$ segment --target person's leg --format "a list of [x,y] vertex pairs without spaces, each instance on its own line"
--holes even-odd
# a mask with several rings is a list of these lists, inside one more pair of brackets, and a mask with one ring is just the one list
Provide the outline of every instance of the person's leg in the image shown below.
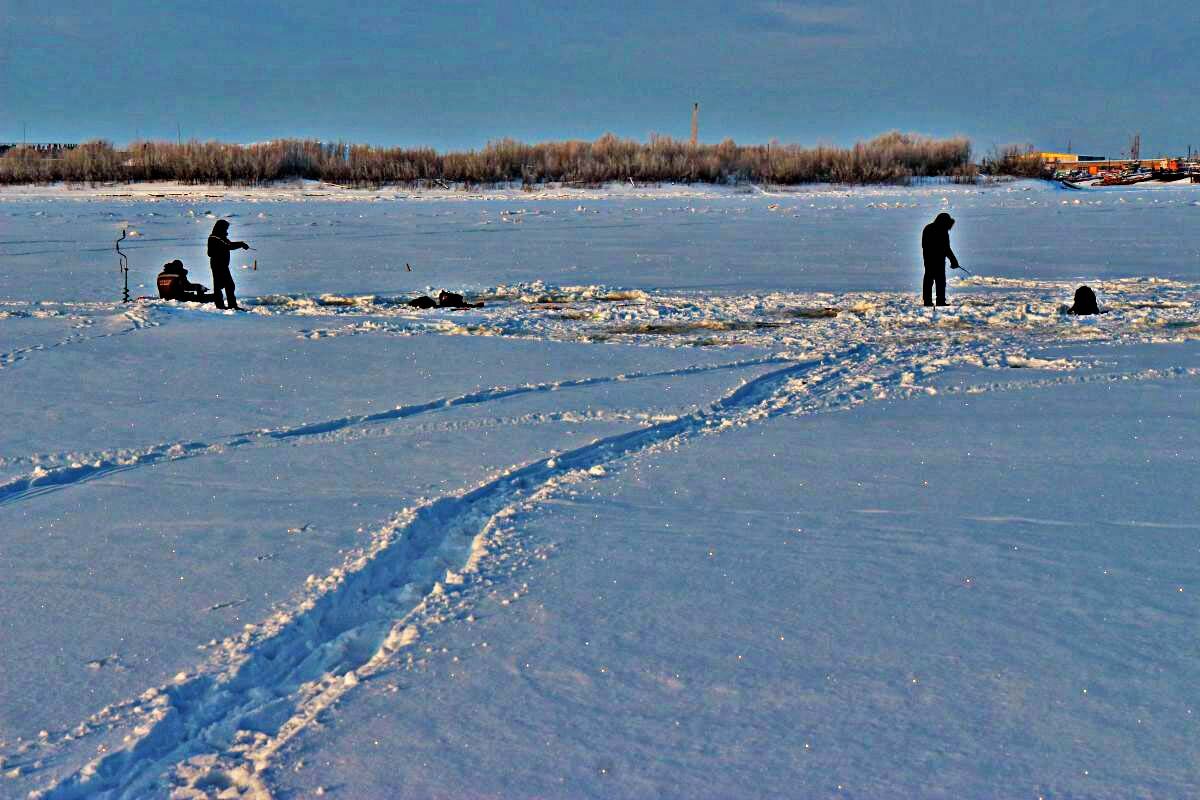
[[214,269],[214,292],[216,296],[216,304],[218,308],[238,308],[235,293],[235,285],[230,272],[228,268]]
[[223,298],[223,277],[220,270],[215,267],[212,269],[214,302],[217,308],[222,309],[226,308]]
[[944,267],[935,277],[936,289],[937,305],[946,305],[946,299],[945,295],[946,289],[946,277]]
[[933,290],[934,276],[930,270],[926,269],[923,276],[922,287],[922,297],[924,306],[933,306]]

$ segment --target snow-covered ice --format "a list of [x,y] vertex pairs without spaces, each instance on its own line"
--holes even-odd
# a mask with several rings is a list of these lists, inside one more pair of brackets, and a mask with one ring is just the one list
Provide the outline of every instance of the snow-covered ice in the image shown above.
[[[1197,792],[1195,625],[1200,374],[1200,252],[1187,232],[1200,208],[1187,187],[1088,194],[1020,183],[984,187],[746,190],[694,187],[481,194],[190,189],[0,190],[0,575],[0,797],[1031,797],[1179,797]],[[113,240],[127,228],[134,294],[149,294],[158,265],[177,256],[206,284],[202,241],[218,216],[258,250],[234,256],[243,315],[153,301],[121,306]],[[954,248],[976,277],[950,280],[951,308],[916,305],[919,228],[942,209],[955,215]],[[444,287],[486,302],[481,309],[416,311],[402,301]],[[1109,312],[1093,319],[1065,315],[1074,287],[1088,282]]]

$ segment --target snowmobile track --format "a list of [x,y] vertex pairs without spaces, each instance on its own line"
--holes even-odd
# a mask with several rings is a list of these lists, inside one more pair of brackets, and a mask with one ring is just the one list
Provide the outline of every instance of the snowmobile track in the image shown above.
[[[77,463],[45,469],[37,469],[0,484],[0,507],[128,470],[251,446],[262,446],[273,441],[302,439],[350,429],[388,423],[462,406],[477,405],[519,396],[622,382],[668,377],[675,377],[769,366],[787,363],[785,358],[765,357],[708,365],[698,365],[656,372],[639,372],[610,376],[599,376],[512,387],[494,387],[454,397],[437,399],[423,403],[399,407],[374,414],[346,416],[279,429],[238,433],[216,441],[167,442],[132,451],[107,451],[80,458]],[[60,460],[68,460],[70,455],[59,455]]]
[[133,311],[126,311],[119,315],[128,322],[130,326],[115,331],[94,335],[87,335],[86,331],[92,328],[95,324],[90,318],[76,319],[76,331],[56,341],[19,348],[5,352],[0,352],[0,370],[11,368],[29,359],[36,354],[50,353],[60,349],[79,344],[131,334],[145,329],[158,327],[160,323],[153,322]]
[[838,362],[863,363],[863,345],[837,354],[789,364],[743,384],[706,409],[655,425],[602,439],[569,452],[535,461],[464,493],[441,497],[398,517],[376,535],[377,545],[323,581],[322,591],[261,635],[247,637],[223,673],[201,672],[160,690],[154,712],[139,728],[142,734],[128,748],[107,754],[38,795],[46,800],[90,797],[133,798],[152,792],[167,773],[196,757],[214,754],[229,760],[240,731],[252,730],[268,737],[257,753],[243,751],[240,758],[255,765],[226,773],[240,775],[251,789],[258,772],[269,766],[266,757],[306,725],[313,715],[356,684],[360,670],[368,674],[376,662],[404,647],[402,631],[410,614],[421,607],[447,568],[464,570],[476,539],[497,517],[571,474],[604,466],[669,441],[789,412],[791,405],[772,402],[788,382],[825,367],[834,371],[820,382],[835,382]]

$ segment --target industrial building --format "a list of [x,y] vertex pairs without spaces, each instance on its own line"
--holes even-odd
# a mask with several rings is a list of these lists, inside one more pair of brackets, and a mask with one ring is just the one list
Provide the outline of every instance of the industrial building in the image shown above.
[[1068,153],[1048,152],[1040,152],[1036,155],[1048,166],[1057,166],[1064,163],[1089,162],[1104,162],[1108,160],[1105,156],[1085,155]]

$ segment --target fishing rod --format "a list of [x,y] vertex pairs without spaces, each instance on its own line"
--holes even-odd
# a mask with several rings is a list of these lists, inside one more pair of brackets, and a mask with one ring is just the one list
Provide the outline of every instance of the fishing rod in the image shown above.
[[966,268],[959,265],[959,266],[954,269],[956,269],[960,270],[965,273],[968,277],[973,277],[972,273],[969,272]]
[[119,243],[127,238],[127,230],[123,229],[121,237],[116,242],[115,248],[119,256],[119,269],[123,274],[123,297],[122,302],[127,303],[131,302],[128,284],[128,279],[129,269],[127,255],[122,252]]

